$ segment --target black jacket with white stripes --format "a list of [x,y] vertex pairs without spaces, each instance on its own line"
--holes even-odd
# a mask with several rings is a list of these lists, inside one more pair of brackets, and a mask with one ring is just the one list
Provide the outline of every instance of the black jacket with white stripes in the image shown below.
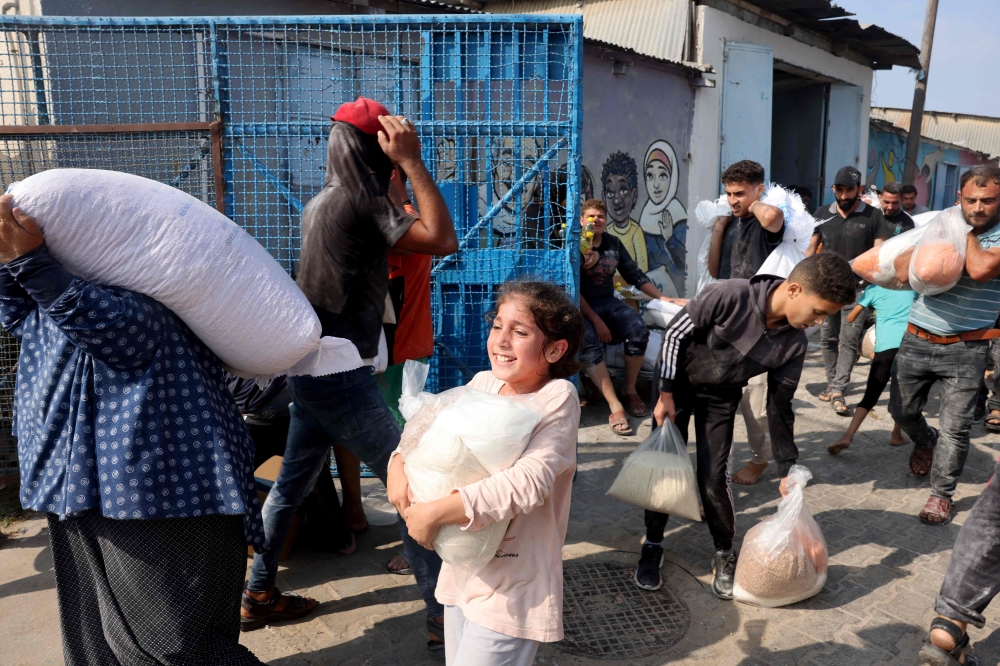
[[734,279],[712,282],[672,319],[664,334],[660,388],[661,392],[673,392],[676,380],[709,390],[714,386],[729,388],[745,387],[751,378],[766,372],[768,376],[767,414],[774,458],[778,462],[780,475],[784,477],[799,455],[794,440],[794,417],[792,399],[799,381],[807,348],[806,332],[786,324],[775,329],[767,329],[765,312],[768,295],[783,282],[783,278],[759,274],[750,280]]

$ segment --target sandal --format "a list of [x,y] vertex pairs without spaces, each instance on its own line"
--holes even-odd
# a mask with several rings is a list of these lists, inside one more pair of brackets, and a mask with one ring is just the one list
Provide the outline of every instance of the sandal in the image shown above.
[[837,414],[843,416],[847,416],[851,415],[843,395],[833,395],[831,397],[832,407]]
[[428,615],[426,619],[426,625],[430,637],[427,643],[427,648],[429,653],[434,656],[441,657],[445,655],[444,617],[435,619]]
[[818,395],[818,399],[823,402],[830,402],[832,399],[831,390],[828,385],[828,387]]
[[638,394],[633,393],[631,394],[623,394],[623,397],[626,403],[625,408],[633,417],[642,418],[648,415],[648,411],[646,405]]
[[398,569],[394,569],[391,565],[393,559],[397,556],[403,557],[405,562],[405,557],[401,553],[397,553],[392,559],[383,565],[388,572],[395,575],[408,576],[413,575],[413,570],[407,561],[407,567]]
[[995,433],[1000,433],[1000,413],[995,410],[991,410],[990,415],[986,418],[985,425],[988,432]]
[[[944,618],[935,618],[931,623],[931,629],[941,629],[950,635],[956,643],[955,648],[949,651],[934,645],[930,641],[930,632],[919,652],[922,663],[934,666],[962,666],[960,658],[970,642],[968,634],[963,632],[952,622]],[[964,666],[979,666],[978,658],[965,653]]]
[[[240,617],[240,631],[245,632],[254,630],[274,622],[288,621],[298,619],[310,613],[317,608],[319,604],[313,600],[302,596],[291,594],[285,594],[275,587],[270,598],[265,601],[257,601],[244,592],[242,596],[241,607],[250,613],[252,617]],[[282,610],[275,610],[278,603],[283,597],[289,601]]]
[[925,476],[930,472],[933,460],[933,448],[929,449],[922,449],[915,445],[909,460],[909,466],[912,473],[918,476]]
[[922,523],[934,526],[943,526],[950,522],[954,513],[954,506],[952,502],[946,499],[932,496],[928,500],[918,517]]
[[611,414],[609,418],[609,426],[614,433],[621,436],[628,436],[633,434],[633,430],[626,417],[625,411],[621,410]]

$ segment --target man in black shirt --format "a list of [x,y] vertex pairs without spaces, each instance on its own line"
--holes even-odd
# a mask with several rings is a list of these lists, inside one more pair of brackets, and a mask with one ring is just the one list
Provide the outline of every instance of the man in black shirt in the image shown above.
[[[625,281],[651,297],[669,302],[673,300],[664,296],[639,268],[618,237],[605,232],[607,225],[607,208],[603,200],[591,199],[582,205],[581,223],[589,222],[595,225],[591,251],[587,252],[581,265],[580,288],[580,306],[585,318],[584,344],[580,351],[580,359],[588,376],[601,391],[611,410],[609,425],[616,434],[628,435],[633,432],[625,414],[626,410],[635,417],[644,417],[649,412],[635,387],[649,338],[649,332],[639,314],[621,299],[615,297],[615,273],[619,273]],[[625,359],[625,379],[622,393],[625,401],[625,406],[618,400],[603,358],[604,345],[611,342],[614,336],[623,343]]]
[[[782,241],[784,230],[784,219],[782,210],[759,201],[764,189],[765,170],[761,164],[744,159],[731,165],[722,175],[728,202],[733,211],[732,216],[718,218],[715,222],[709,253],[709,273],[716,279],[749,279],[753,277],[770,254]],[[766,411],[766,374],[750,379],[743,391],[740,407],[746,427],[752,460],[732,478],[735,483],[749,485],[756,483],[768,465],[767,448],[769,441]]]
[[902,208],[901,198],[902,186],[899,182],[891,182],[886,184],[879,196],[879,200],[883,215],[889,227],[892,237],[915,228],[915,224],[912,218]]
[[[878,209],[861,201],[861,174],[856,168],[848,166],[838,170],[833,187],[836,201],[828,207],[819,207],[814,215],[818,223],[806,253],[809,257],[819,251],[832,252],[849,261],[881,243],[891,235],[891,231],[882,214]],[[863,312],[851,323],[846,318],[856,304],[852,303],[844,307],[841,316],[828,316],[821,329],[821,341],[824,363],[829,387],[819,396],[821,400],[832,402],[834,410],[842,416],[850,415],[843,394],[850,381],[851,373],[859,355],[861,339],[867,314]],[[864,282],[859,280],[859,293],[863,290]]]

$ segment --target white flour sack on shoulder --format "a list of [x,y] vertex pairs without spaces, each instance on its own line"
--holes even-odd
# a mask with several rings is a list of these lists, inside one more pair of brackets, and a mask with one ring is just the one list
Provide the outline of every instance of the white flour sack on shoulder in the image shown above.
[[174,311],[232,372],[246,377],[279,375],[326,375],[353,369],[363,365],[357,350],[349,340],[321,336],[321,325],[308,300],[276,260],[248,233],[214,208],[179,190],[139,176],[105,170],[52,169],[12,184],[7,192],[13,195],[15,205],[36,219],[51,253],[72,273],[100,285],[122,288],[149,296]]

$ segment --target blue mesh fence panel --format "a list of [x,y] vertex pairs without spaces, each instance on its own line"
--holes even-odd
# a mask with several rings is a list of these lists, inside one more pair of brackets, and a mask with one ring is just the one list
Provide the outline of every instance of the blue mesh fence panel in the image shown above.
[[[561,283],[576,297],[577,252],[571,224],[578,212],[580,163],[582,23],[578,17],[453,16],[449,15],[138,19],[6,18],[0,21],[0,176],[3,186],[44,169],[62,167],[115,169],[166,182],[226,211],[294,274],[299,254],[301,210],[323,185],[327,136],[335,107],[360,95],[380,100],[394,113],[410,117],[421,136],[423,156],[452,213],[461,244],[459,252],[433,261],[432,308],[436,345],[430,380],[434,391],[458,385],[485,367],[486,316],[498,286],[511,277],[531,275]],[[9,434],[17,344],[6,333],[0,341],[0,438]],[[0,477],[18,474],[10,438],[0,440]],[[214,140],[207,123],[221,120],[221,134]]]

